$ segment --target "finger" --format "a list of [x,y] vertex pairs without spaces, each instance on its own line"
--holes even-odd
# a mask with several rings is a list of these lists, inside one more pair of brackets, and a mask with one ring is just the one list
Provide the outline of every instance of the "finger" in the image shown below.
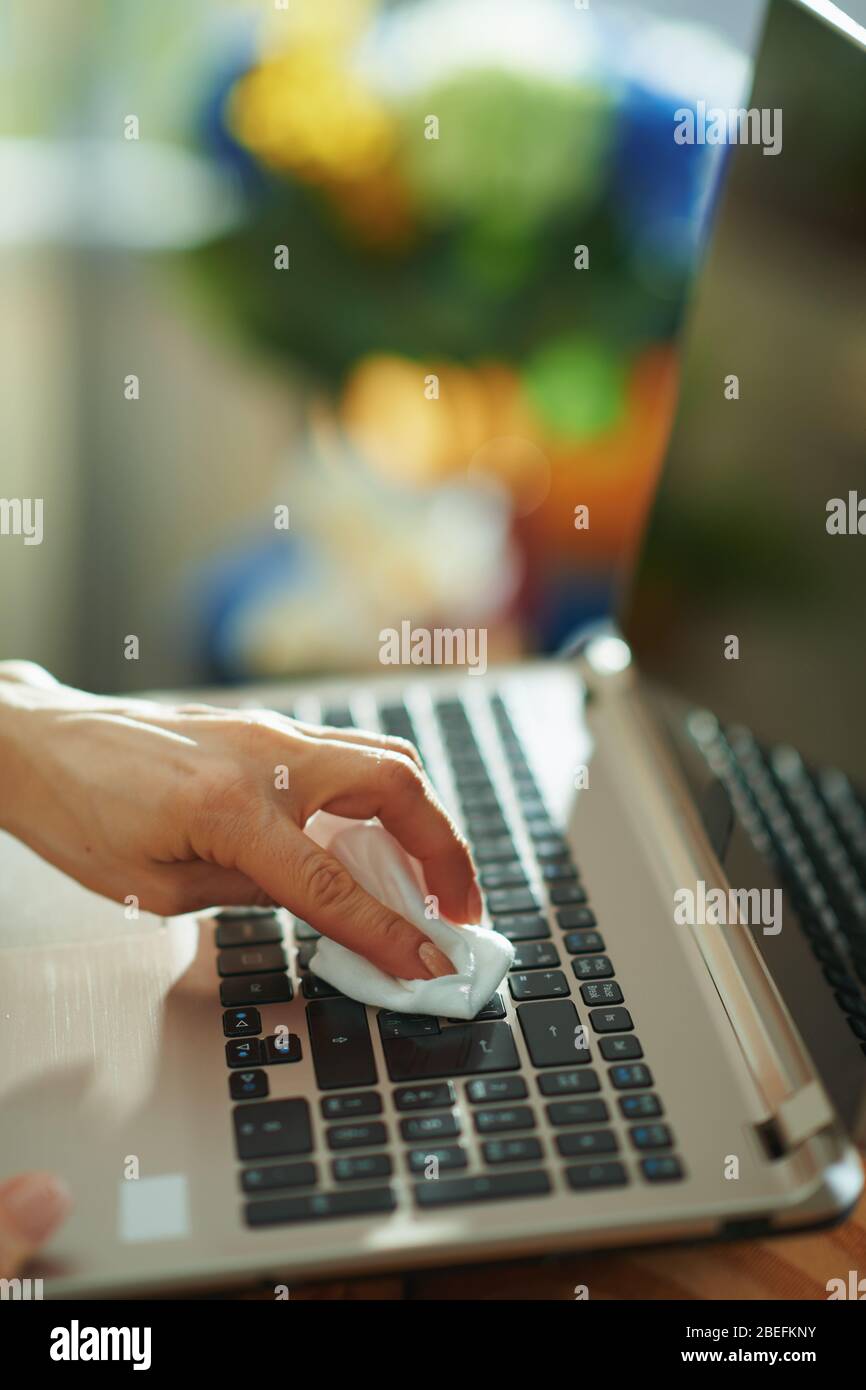
[[51,1174],[37,1172],[19,1175],[0,1185],[0,1278],[11,1278],[65,1219],[71,1207],[70,1195],[64,1183]]
[[8,660],[0,662],[0,679],[5,679],[26,684],[30,686],[48,689],[56,688],[57,680],[53,675],[36,663],[26,660]]
[[171,916],[221,906],[275,906],[273,902],[259,885],[241,871],[197,860],[165,866],[159,868],[160,894],[164,891],[166,899],[161,902],[162,915]]
[[404,979],[427,979],[454,973],[453,965],[418,928],[362,890],[339,860],[319,847],[292,823],[275,815],[268,823],[240,836],[244,843],[237,859],[242,870],[257,882],[265,892],[322,933],[364,957],[386,973]]
[[307,724],[293,719],[292,724],[302,733],[319,741],[336,742],[394,752],[410,758],[423,771],[423,764],[417,748],[410,740],[369,730],[353,728],[337,728],[323,725]]
[[310,778],[314,779],[315,807],[337,815],[362,819],[376,816],[405,849],[421,863],[428,890],[437,897],[442,914],[454,921],[475,922],[481,919],[482,903],[469,848],[436,796],[430,783],[412,762],[396,753],[375,753],[349,745],[331,747],[327,759],[317,757],[310,767]]

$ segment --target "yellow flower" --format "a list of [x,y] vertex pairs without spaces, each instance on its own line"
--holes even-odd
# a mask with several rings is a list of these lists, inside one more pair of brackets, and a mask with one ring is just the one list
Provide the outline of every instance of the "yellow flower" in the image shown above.
[[397,133],[385,107],[338,62],[331,45],[314,40],[303,42],[282,55],[262,63],[238,81],[228,99],[228,124],[236,139],[265,164],[280,171],[292,172],[311,182],[323,184],[352,184],[374,176],[393,157]]

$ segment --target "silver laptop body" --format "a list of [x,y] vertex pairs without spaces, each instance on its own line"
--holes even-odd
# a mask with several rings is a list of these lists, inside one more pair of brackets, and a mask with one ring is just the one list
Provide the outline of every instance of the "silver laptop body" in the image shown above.
[[[863,1053],[859,1039],[827,994],[814,1029],[800,999],[825,986],[806,937],[787,910],[777,937],[758,924],[677,922],[674,907],[684,888],[727,891],[758,880],[728,877],[732,853],[751,854],[742,829],[709,812],[676,739],[621,636],[602,631],[565,657],[475,675],[450,671],[315,686],[280,685],[212,693],[213,703],[258,705],[326,721],[337,710],[361,727],[412,730],[440,792],[467,829],[474,810],[458,768],[466,748],[486,767],[490,796],[475,812],[474,842],[485,841],[483,810],[504,821],[526,882],[487,889],[488,915],[514,938],[520,962],[480,1022],[401,1024],[322,991],[307,968],[314,929],[285,913],[249,917],[249,940],[237,941],[238,910],[162,921],[92,895],[6,836],[0,839],[0,1174],[47,1167],[66,1178],[75,1197],[74,1213],[33,1269],[49,1297],[116,1296],[261,1283],[286,1287],[315,1277],[651,1242],[790,1231],[841,1219],[860,1195],[863,1171],[851,1137],[862,1130]],[[248,1062],[225,1029],[241,1009],[257,1014]],[[284,1026],[300,1041],[297,1060],[259,1054]],[[679,726],[698,755],[712,723],[688,710]],[[566,844],[555,858],[537,826],[549,823]]]

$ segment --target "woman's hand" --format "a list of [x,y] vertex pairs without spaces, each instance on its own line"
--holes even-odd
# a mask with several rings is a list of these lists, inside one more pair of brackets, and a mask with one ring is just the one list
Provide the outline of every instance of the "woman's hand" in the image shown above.
[[0,1279],[11,1279],[63,1221],[68,1214],[71,1204],[67,1189],[61,1181],[48,1173],[26,1173],[0,1183]]
[[395,977],[424,979],[454,972],[451,963],[420,930],[361,890],[338,860],[302,834],[306,821],[317,809],[360,820],[375,816],[423,866],[428,891],[438,897],[441,914],[457,921],[479,921],[482,905],[468,848],[434,794],[411,743],[369,732],[305,725],[268,711],[232,710],[203,705],[167,706],[150,701],[99,697],[58,685],[44,671],[27,663],[0,663],[0,825],[87,887],[121,902],[133,895],[142,909],[168,916],[219,905],[280,904]]

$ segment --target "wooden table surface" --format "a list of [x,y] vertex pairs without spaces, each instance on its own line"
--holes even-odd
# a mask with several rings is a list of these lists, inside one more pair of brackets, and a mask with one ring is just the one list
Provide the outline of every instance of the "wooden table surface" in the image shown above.
[[[450,1299],[455,1300],[574,1300],[576,1285],[586,1285],[590,1299],[661,1300],[827,1300],[827,1282],[834,1277],[846,1280],[851,1269],[866,1277],[866,1193],[850,1219],[830,1231],[772,1239],[687,1247],[650,1247],[614,1254],[581,1254],[292,1286],[291,1300],[347,1299],[352,1300]],[[253,1296],[274,1297],[271,1291]]]

